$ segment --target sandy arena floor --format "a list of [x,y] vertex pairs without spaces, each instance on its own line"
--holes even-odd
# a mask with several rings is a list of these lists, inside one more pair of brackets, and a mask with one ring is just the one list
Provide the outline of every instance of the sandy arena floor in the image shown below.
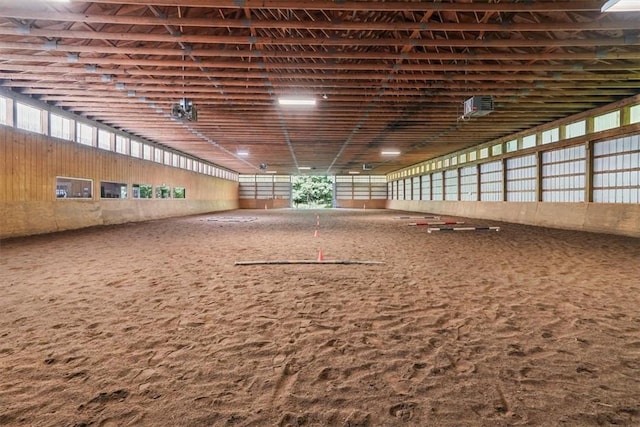
[[[315,211],[265,210],[229,212],[55,234],[1,242],[0,263],[0,425],[21,426],[561,426],[640,425],[640,239],[503,224],[500,232],[427,233],[426,227],[411,227],[394,211],[354,210]],[[385,261],[384,265],[309,265],[233,266],[236,260],[316,259],[321,249],[325,259]],[[235,221],[240,215],[254,221]]]

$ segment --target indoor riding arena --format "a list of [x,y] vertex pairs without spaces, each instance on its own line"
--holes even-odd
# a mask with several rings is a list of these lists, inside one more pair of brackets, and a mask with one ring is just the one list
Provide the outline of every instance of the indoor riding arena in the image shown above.
[[258,426],[484,426],[640,426],[640,7],[631,0],[575,0],[310,1],[7,0],[0,7],[0,426]]

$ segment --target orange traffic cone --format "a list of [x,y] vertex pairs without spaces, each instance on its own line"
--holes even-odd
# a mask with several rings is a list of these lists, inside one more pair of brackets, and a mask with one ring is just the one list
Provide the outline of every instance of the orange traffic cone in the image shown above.
[[366,204],[364,204],[363,207],[364,210],[366,210]]
[[267,210],[268,208],[266,203],[264,209]]
[[318,262],[322,262],[323,260],[323,255],[322,250],[319,250],[318,256],[317,259]]
[[316,229],[314,234],[314,238],[317,238],[318,236],[318,230]]

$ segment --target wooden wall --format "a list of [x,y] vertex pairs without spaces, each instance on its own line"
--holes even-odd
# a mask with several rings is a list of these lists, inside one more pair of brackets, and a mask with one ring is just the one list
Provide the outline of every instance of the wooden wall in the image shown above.
[[335,204],[337,208],[365,209],[385,209],[387,200],[377,199],[353,200],[355,199],[336,199]]
[[430,213],[480,219],[485,220],[501,221],[547,227],[616,234],[636,237],[640,237],[640,204],[580,203],[526,202],[481,202],[459,201],[409,201],[389,200],[386,208],[405,211]]
[[[0,125],[0,238],[22,236],[97,225],[130,222],[232,209],[238,208],[238,183],[200,174],[78,144],[7,127]],[[131,198],[131,184],[144,184],[186,187],[186,199],[100,199],[100,181],[128,183]],[[92,200],[74,199],[55,199],[56,176],[93,179],[93,196]]]
[[274,209],[291,208],[291,201],[288,199],[239,199],[239,207],[242,209]]

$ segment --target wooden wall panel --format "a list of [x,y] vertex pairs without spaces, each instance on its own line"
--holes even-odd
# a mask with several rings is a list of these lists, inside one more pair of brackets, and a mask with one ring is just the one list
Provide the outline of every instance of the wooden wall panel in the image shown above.
[[[18,236],[105,224],[112,224],[238,208],[238,183],[196,173],[99,149],[2,126],[0,130],[0,197],[1,207],[0,238]],[[100,181],[120,182],[129,184],[129,197],[132,197],[131,184],[144,184],[186,187],[187,198],[183,200],[162,199],[100,199]],[[63,200],[55,198],[56,176],[80,178],[93,180],[93,200]]]
[[428,213],[458,217],[474,218],[549,227],[640,237],[640,204],[572,203],[534,202],[491,202],[449,201],[408,201],[388,200],[386,209]]
[[[0,172],[0,200],[7,200],[7,182],[9,178],[8,175],[8,168],[10,164],[7,158],[7,151],[10,144],[0,144],[0,171],[6,171],[4,172]],[[6,126],[0,126],[0,140],[6,140]]]
[[364,209],[386,209],[387,200],[379,199],[358,200],[348,199],[336,199],[335,204],[337,208]]

